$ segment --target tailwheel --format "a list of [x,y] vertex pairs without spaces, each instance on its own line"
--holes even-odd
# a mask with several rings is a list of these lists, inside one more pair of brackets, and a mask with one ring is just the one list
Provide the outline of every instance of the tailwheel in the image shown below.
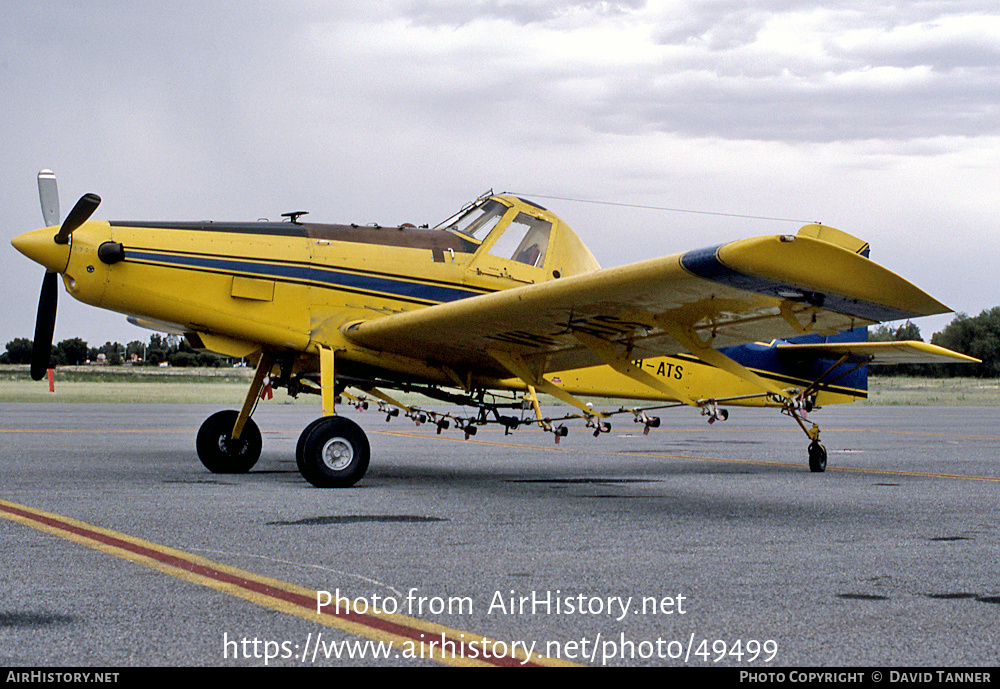
[[370,446],[364,431],[354,422],[344,417],[331,416],[318,419],[309,425],[302,433],[297,444],[296,459],[298,467],[304,478],[318,488],[339,488],[352,486],[363,477],[368,468],[370,456]]
[[809,446],[808,450],[809,458],[809,464],[811,472],[824,472],[827,465],[827,452],[824,446],[815,439]]
[[259,459],[262,447],[261,434],[256,424],[250,418],[246,421],[239,439],[233,440],[231,436],[238,414],[235,410],[225,410],[212,415],[202,424],[197,435],[196,448],[200,460],[207,469],[214,473],[248,473]]

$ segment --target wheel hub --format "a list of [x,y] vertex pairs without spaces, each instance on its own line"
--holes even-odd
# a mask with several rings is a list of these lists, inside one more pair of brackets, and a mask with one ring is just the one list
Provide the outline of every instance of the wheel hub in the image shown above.
[[322,448],[321,455],[323,463],[330,469],[334,471],[341,471],[349,467],[354,458],[353,446],[344,438],[337,437],[327,441]]
[[248,444],[242,438],[235,441],[230,438],[229,435],[220,435],[218,442],[218,447],[223,456],[242,456],[246,451]]

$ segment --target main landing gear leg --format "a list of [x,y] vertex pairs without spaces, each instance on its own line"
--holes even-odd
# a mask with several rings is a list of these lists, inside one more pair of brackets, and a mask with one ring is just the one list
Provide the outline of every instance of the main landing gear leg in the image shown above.
[[261,455],[262,443],[260,431],[250,417],[254,410],[266,377],[270,372],[274,362],[273,356],[267,352],[262,352],[249,390],[240,411],[224,410],[209,417],[200,427],[196,441],[197,454],[204,466],[214,473],[246,473],[255,465]]
[[320,377],[324,416],[308,425],[299,437],[296,450],[296,462],[302,476],[316,487],[327,488],[350,487],[362,478],[367,470],[370,458],[370,446],[364,431],[352,420],[335,415],[335,380],[334,353],[332,349],[320,347]]

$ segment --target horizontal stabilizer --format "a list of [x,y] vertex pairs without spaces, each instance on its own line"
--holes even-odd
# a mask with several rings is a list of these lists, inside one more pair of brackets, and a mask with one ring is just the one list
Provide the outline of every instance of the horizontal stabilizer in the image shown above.
[[850,361],[859,362],[867,360],[873,364],[980,363],[980,360],[939,346],[918,341],[889,341],[887,342],[848,342],[824,344],[788,344],[778,345],[778,350],[783,354],[801,355],[805,357],[840,358],[847,355]]

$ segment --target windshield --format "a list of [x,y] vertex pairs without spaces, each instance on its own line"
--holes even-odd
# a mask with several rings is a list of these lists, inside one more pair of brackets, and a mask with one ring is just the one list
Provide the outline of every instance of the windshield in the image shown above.
[[508,207],[498,201],[491,199],[481,204],[459,213],[439,225],[434,229],[442,229],[459,232],[481,243],[489,233],[499,222],[507,211]]

